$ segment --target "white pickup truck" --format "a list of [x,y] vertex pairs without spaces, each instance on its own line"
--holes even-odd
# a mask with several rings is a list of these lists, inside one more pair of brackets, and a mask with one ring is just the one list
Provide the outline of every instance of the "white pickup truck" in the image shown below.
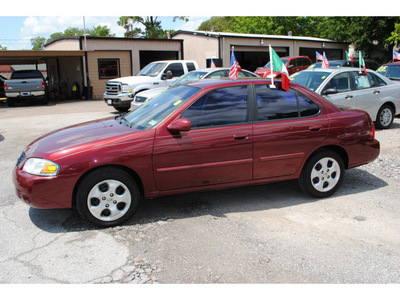
[[191,71],[199,69],[198,64],[194,61],[178,60],[158,61],[150,63],[145,67],[135,76],[133,76],[118,78],[106,82],[106,92],[102,95],[107,105],[112,106],[117,110],[122,112],[124,111],[128,111],[135,94],[142,91],[160,87],[166,87],[168,86],[179,77]]

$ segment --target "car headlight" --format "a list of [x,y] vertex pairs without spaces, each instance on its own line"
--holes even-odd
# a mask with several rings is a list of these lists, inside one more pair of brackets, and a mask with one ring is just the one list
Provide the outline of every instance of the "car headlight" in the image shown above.
[[121,88],[122,92],[127,92],[132,93],[132,90],[130,86],[126,84],[123,84]]
[[23,170],[24,171],[31,174],[35,175],[44,176],[54,176],[58,175],[59,170],[59,166],[55,163],[45,159],[37,158],[29,158],[24,165]]

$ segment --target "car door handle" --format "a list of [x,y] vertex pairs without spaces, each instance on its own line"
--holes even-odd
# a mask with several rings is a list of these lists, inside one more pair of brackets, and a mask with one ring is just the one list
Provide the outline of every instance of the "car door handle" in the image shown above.
[[232,137],[236,140],[244,140],[249,138],[249,134],[236,134]]
[[354,97],[351,95],[347,95],[346,94],[345,99],[350,99]]
[[309,127],[309,130],[312,131],[318,131],[322,128],[318,127]]
[[376,90],[372,93],[377,94],[381,93],[380,92],[379,90]]

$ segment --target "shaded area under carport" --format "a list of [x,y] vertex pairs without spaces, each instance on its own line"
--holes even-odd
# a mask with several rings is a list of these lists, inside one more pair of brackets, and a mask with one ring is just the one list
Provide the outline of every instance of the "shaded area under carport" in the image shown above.
[[[50,99],[57,99],[66,98],[71,99],[76,98],[80,98],[87,93],[85,77],[86,67],[84,62],[85,55],[85,51],[72,50],[62,51],[22,50],[7,50],[3,51],[0,51],[0,70],[2,65],[35,65],[37,70],[40,64],[46,64],[47,78]],[[79,89],[73,92],[73,87],[74,83],[78,85]]]

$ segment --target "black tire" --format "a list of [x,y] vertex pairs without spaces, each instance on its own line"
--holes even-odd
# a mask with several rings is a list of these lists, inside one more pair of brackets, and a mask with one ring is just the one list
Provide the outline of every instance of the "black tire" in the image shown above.
[[137,208],[140,201],[140,192],[134,179],[125,171],[109,167],[105,167],[94,171],[85,176],[79,184],[77,191],[77,208],[82,217],[89,222],[99,227],[108,227],[121,225],[133,216]]
[[394,119],[394,113],[393,108],[389,105],[383,105],[379,110],[377,116],[376,121],[375,123],[377,128],[381,129],[385,129],[389,128],[392,124]]
[[14,100],[16,99],[12,98],[7,98],[7,103],[9,107],[14,107]]
[[309,158],[304,167],[298,182],[301,189],[315,197],[321,198],[330,196],[337,191],[343,181],[345,169],[343,160],[339,154],[329,150],[323,150],[325,151],[318,152]]
[[131,107],[113,107],[120,112],[127,112],[130,108]]

